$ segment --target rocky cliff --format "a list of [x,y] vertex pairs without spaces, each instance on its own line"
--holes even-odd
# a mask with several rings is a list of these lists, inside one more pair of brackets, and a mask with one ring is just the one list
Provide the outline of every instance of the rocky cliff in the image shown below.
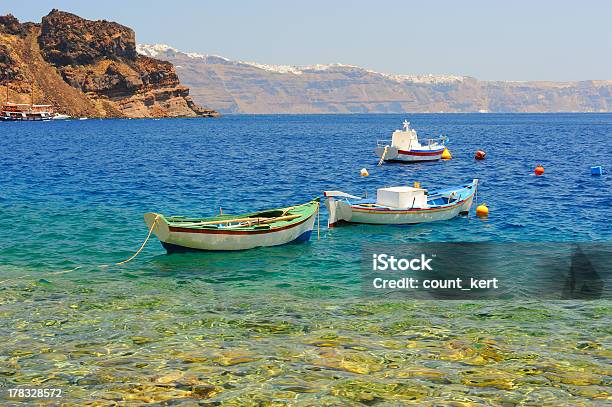
[[317,65],[304,67],[268,65],[230,60],[222,57],[182,52],[165,45],[139,45],[138,52],[172,62],[176,67],[182,82],[189,86],[195,101],[205,101],[213,108],[226,113],[388,113],[423,112],[612,112],[612,80],[558,83],[552,82],[523,82],[481,81],[470,77],[450,75],[398,75],[376,72],[355,66],[337,64],[333,65]]
[[[0,17],[0,85],[10,85],[10,101],[28,102],[30,98],[30,90],[33,84],[35,103],[52,103],[57,110],[75,116],[102,117],[183,117],[216,116],[218,112],[201,107],[190,98],[188,87],[181,85],[172,63],[141,55],[136,52],[135,32],[129,28],[113,22],[103,21],[91,21],[69,13],[53,10],[39,24],[21,23],[11,15]],[[0,93],[4,99],[4,90]]]

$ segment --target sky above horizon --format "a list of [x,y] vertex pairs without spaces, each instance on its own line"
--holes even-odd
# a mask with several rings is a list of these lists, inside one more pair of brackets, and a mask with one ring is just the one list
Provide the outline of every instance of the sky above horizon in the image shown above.
[[86,2],[73,0],[39,1],[30,2],[3,2],[0,6],[0,15],[11,13],[21,21],[38,21],[53,8],[71,12],[85,18],[115,21],[135,29],[137,43],[167,44],[184,51],[220,55],[232,59],[271,64],[306,65],[336,63],[356,65],[381,72],[401,74],[448,74],[472,76],[484,80],[537,80],[568,81],[594,79],[612,79],[612,1],[532,1],[519,0],[511,2],[473,1],[415,1],[383,0],[375,1],[353,0],[293,2],[277,0],[247,1],[176,1],[171,3],[153,0]]

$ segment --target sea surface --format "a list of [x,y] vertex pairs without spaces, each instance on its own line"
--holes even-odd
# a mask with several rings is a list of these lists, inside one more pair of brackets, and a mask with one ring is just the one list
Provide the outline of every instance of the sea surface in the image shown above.
[[[0,123],[0,380],[0,403],[16,402],[5,389],[18,387],[61,388],[63,402],[137,405],[144,402],[195,405],[403,405],[605,405],[611,401],[611,301],[593,300],[432,301],[382,295],[364,296],[359,271],[363,244],[435,242],[611,242],[612,182],[609,175],[590,176],[590,165],[601,165],[612,171],[612,114],[418,114],[406,116],[422,137],[447,134],[453,160],[418,164],[386,164],[379,167],[372,151],[378,139],[389,139],[392,131],[401,126],[404,115],[303,115],[227,116],[217,119],[119,120],[60,121],[40,123]],[[326,229],[326,212],[322,210],[319,240],[316,229],[310,243],[232,253],[192,253],[167,255],[154,236],[136,259],[120,267],[113,264],[132,256],[148,233],[141,216],[149,210],[171,215],[205,216],[287,206],[315,198],[328,188],[371,197],[379,186],[410,185],[416,180],[429,189],[466,183],[475,178],[481,181],[477,199],[491,209],[487,220],[468,215],[449,221],[403,227],[355,226]],[[484,162],[472,159],[477,148],[487,152]],[[532,175],[537,163],[545,167],[544,177]],[[368,168],[370,177],[359,177],[360,168]]]

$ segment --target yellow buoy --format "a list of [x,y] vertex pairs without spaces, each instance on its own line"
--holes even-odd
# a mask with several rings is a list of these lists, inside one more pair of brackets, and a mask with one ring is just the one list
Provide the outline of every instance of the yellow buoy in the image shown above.
[[366,177],[369,176],[369,173],[366,168],[362,168],[360,172],[360,174],[362,177]]
[[485,203],[484,203],[476,207],[476,215],[479,217],[487,217],[489,212],[489,210]]
[[441,158],[444,160],[448,160],[452,159],[452,156],[448,148],[445,148],[442,154]]
[[413,186],[415,188],[420,188],[420,182],[416,181],[414,181]]

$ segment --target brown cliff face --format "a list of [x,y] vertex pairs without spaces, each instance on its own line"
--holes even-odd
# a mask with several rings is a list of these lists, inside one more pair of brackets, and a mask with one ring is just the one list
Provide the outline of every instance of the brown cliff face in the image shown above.
[[73,115],[95,117],[180,117],[217,116],[217,112],[197,106],[189,96],[189,89],[181,85],[172,64],[136,54],[135,31],[116,23],[105,21],[90,21],[69,13],[54,10],[43,18],[40,25],[28,23],[20,24],[12,15],[0,17],[0,80],[1,84],[11,83],[11,100],[22,101],[29,96],[30,83],[34,83],[36,102],[52,102],[57,110]]
[[132,29],[113,22],[103,21],[92,21],[81,18],[73,14],[56,10],[52,10],[48,15],[42,18],[41,31],[39,42],[44,58],[51,63],[57,66],[84,65],[92,65],[102,60],[131,61],[136,60],[135,34]]
[[5,16],[0,16],[0,33],[16,35],[25,35],[25,29],[13,15],[10,14]]

